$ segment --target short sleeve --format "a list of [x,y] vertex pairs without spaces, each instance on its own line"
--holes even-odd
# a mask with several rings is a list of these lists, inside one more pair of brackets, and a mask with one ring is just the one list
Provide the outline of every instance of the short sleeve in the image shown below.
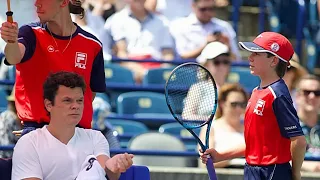
[[[22,63],[30,59],[33,55],[35,51],[36,45],[36,38],[35,34],[32,29],[31,26],[27,25],[23,25],[25,26],[20,27],[18,35],[18,42],[24,45],[26,50],[25,51],[24,57],[22,58],[21,63]],[[8,65],[10,65],[8,61],[6,60],[5,59],[5,64]]]
[[13,154],[12,163],[13,163],[12,168],[12,179],[17,180],[34,177],[36,178],[43,179],[43,176],[39,159],[37,152],[29,134],[27,134],[22,137],[19,140],[15,146]]
[[104,62],[103,53],[102,48],[96,56],[94,60],[92,69],[91,74],[90,83],[90,87],[93,92],[105,92],[106,90],[105,79]]
[[273,109],[279,126],[282,136],[289,138],[304,135],[301,127],[299,123],[299,121],[296,110],[295,109],[292,102],[284,96],[279,96],[281,97],[276,98],[273,103]]
[[92,130],[92,134],[94,149],[94,153],[95,157],[99,156],[100,155],[108,155],[106,156],[110,157],[110,153],[109,144],[107,140],[100,131]]

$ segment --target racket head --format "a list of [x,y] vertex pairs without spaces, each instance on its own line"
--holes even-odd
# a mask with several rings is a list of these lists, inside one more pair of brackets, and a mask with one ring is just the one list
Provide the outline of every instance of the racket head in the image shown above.
[[209,138],[209,134],[211,123],[216,111],[218,103],[217,87],[213,77],[209,71],[198,63],[185,63],[176,67],[171,73],[166,83],[165,88],[165,95],[167,104],[170,111],[174,118],[192,134],[199,142],[203,150],[207,149],[195,133],[191,129],[199,128],[207,124],[206,145],[208,145]]

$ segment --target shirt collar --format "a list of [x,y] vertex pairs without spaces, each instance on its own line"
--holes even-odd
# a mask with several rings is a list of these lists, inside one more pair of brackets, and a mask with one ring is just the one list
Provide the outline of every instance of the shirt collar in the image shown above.
[[[195,13],[192,12],[187,18],[189,23],[193,25],[198,25],[196,24],[200,25],[203,25],[198,19],[195,14]],[[211,23],[212,25],[213,21],[213,17],[209,23]]]
[[[133,14],[129,6],[126,6],[124,9],[124,10],[128,16],[132,17],[130,18],[135,18],[136,20],[136,18]],[[154,16],[152,13],[145,9],[147,12],[147,16],[144,21],[146,21],[148,19],[152,19]]]

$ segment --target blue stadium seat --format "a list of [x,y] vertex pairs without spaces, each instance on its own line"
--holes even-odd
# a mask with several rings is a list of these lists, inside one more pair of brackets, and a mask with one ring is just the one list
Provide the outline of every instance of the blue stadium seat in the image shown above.
[[260,81],[258,77],[253,75],[250,73],[250,69],[246,67],[232,67],[230,70],[227,81],[231,83],[238,83],[243,86],[248,93],[251,93],[252,90],[260,84]]
[[144,166],[140,166],[134,165],[130,167],[125,173],[121,173],[119,180],[150,180],[150,175],[148,167]]
[[105,66],[105,70],[106,82],[108,85],[108,82],[116,83],[120,83],[133,84],[135,83],[132,71],[126,68],[125,68],[118,64],[114,63],[106,63]]
[[162,84],[164,85],[169,77],[171,72],[174,68],[175,67],[168,67],[164,68],[157,68],[149,69],[146,75],[144,76],[142,84],[144,85],[155,84]]
[[101,98],[105,101],[109,103],[110,103],[110,99],[107,94],[103,93],[96,93],[96,97],[100,97]]
[[106,119],[105,123],[106,122],[107,124],[107,122],[111,124],[116,132],[120,135],[125,135],[125,137],[128,137],[129,135],[129,138],[119,138],[120,144],[120,145],[122,148],[126,148],[131,137],[144,133],[148,132],[149,130],[146,125],[142,124],[144,123],[129,120],[115,119]]
[[108,88],[108,84],[110,83],[114,84],[127,85],[134,85],[135,83],[134,77],[132,71],[128,69],[123,67],[120,65],[116,63],[106,63],[105,66],[105,70],[106,82],[107,92],[110,98],[110,102],[113,113],[116,109],[116,101],[118,96],[122,93],[121,91],[109,90]]
[[[159,132],[162,133],[166,133],[171,134],[178,137],[189,138],[194,138],[190,132],[183,127],[180,123],[176,122],[172,123],[168,123],[160,126],[159,128]],[[188,151],[195,151],[197,146],[197,142],[195,141],[186,141],[188,142],[184,142]],[[198,136],[200,133],[200,128],[196,128],[198,129],[193,129],[193,130]]]
[[8,96],[6,91],[2,88],[0,88],[0,112],[2,112],[6,110],[7,108],[8,103],[7,100],[7,96]]
[[167,106],[164,94],[152,92],[138,91],[140,92],[131,92],[123,93],[118,97],[117,102],[117,113],[122,115],[125,114],[148,113],[162,113],[169,114],[170,112]]

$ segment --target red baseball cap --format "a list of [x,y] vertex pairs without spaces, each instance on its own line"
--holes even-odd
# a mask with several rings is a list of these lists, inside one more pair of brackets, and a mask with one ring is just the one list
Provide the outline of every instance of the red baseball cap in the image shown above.
[[239,42],[239,45],[241,48],[251,52],[268,52],[276,56],[283,61],[287,62],[289,66],[291,62],[289,62],[292,57],[294,53],[294,49],[293,49],[292,45],[287,38],[282,35],[278,33],[272,32],[263,32],[255,38],[253,42]]

